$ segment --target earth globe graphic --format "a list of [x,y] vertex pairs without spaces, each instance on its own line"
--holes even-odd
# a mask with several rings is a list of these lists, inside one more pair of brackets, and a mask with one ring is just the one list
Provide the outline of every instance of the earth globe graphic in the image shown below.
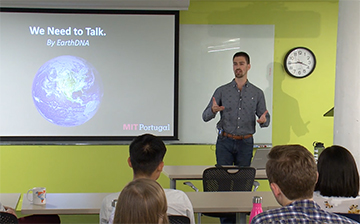
[[84,59],[79,57],[68,55],[64,55],[52,59],[43,64],[37,72],[33,81],[32,88],[32,93],[33,101],[39,113],[48,121],[56,125],[68,127],[81,125],[90,120],[95,115],[99,108],[103,95],[103,86],[101,78],[96,69],[88,62]]

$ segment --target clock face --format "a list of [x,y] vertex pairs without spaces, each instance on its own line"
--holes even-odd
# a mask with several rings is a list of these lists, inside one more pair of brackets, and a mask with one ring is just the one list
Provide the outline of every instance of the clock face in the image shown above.
[[285,57],[284,64],[285,69],[288,74],[292,76],[297,78],[301,78],[305,77],[309,75],[314,71],[316,63],[316,59],[315,56],[312,51],[306,48],[302,47],[297,47],[290,50]]

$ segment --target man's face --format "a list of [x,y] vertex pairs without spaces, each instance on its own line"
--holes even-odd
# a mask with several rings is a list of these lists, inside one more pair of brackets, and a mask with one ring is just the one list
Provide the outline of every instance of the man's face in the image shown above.
[[247,72],[250,68],[251,67],[250,64],[248,64],[245,58],[246,57],[240,56],[236,57],[235,57],[233,61],[233,70],[236,78],[242,78],[247,75]]

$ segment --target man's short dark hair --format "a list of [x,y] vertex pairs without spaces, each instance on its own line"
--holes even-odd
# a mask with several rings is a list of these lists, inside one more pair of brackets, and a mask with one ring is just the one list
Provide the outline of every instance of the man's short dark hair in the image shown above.
[[300,145],[279,145],[273,147],[268,154],[268,161],[266,165],[266,171],[269,182],[277,184],[285,196],[290,200],[303,199],[312,198],[314,189],[317,179],[317,169],[314,157],[306,148]]
[[359,175],[355,160],[350,152],[346,148],[336,145],[334,145],[323,150],[319,157],[317,165],[319,174],[319,178],[314,191],[319,191],[321,195],[325,196],[344,197],[357,197],[359,193]]
[[250,59],[249,55],[245,52],[238,52],[234,54],[233,59],[234,61],[235,57],[244,57],[248,65],[249,63],[250,65]]
[[134,171],[134,174],[139,175],[139,174],[149,176],[153,173],[161,162],[162,162],[166,152],[166,148],[164,143],[160,138],[150,134],[146,134],[138,136],[134,139],[130,145],[129,150],[131,164]]

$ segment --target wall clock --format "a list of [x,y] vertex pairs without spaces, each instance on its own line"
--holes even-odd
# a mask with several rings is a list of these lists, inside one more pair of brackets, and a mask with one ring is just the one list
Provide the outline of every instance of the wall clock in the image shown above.
[[284,67],[286,72],[290,75],[296,78],[303,78],[308,76],[314,71],[316,64],[316,58],[314,54],[310,49],[303,47],[296,47],[292,49],[286,54],[284,61]]

